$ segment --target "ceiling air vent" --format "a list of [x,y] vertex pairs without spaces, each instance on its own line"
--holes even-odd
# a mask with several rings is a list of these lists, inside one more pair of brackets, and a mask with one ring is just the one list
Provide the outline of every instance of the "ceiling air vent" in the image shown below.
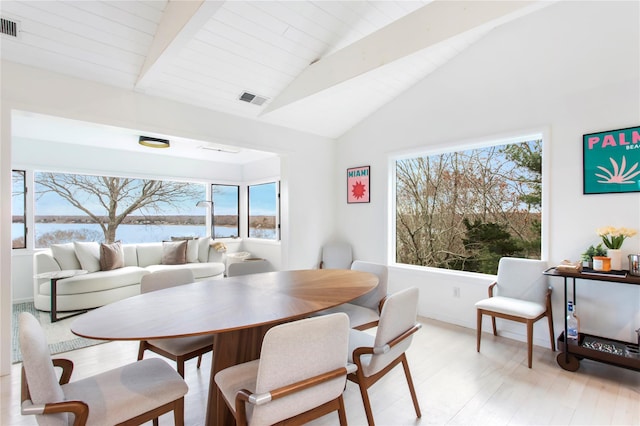
[[13,37],[18,37],[18,23],[15,21],[0,17],[0,33]]
[[264,104],[268,99],[268,98],[250,93],[248,92],[244,92],[240,95],[239,100],[241,101],[260,106]]

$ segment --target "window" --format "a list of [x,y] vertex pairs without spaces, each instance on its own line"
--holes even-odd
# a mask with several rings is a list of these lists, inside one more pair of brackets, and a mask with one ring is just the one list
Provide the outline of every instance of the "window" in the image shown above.
[[213,224],[214,234],[214,238],[235,238],[239,237],[239,187],[232,185],[225,185],[211,184],[214,210],[214,219]]
[[17,249],[22,249],[26,248],[26,237],[27,233],[26,220],[26,195],[27,191],[26,186],[26,172],[23,170],[13,170],[12,175],[12,248]]
[[172,237],[194,237],[206,235],[204,212],[196,207],[197,202],[205,198],[205,185],[172,181],[137,179],[130,178],[42,172],[36,172],[34,176],[36,192],[35,215],[35,244],[37,248],[48,247],[52,244],[73,241],[100,241],[112,242],[118,240],[127,243],[149,242],[168,240]]
[[275,240],[279,240],[279,184],[275,182],[248,186],[249,237],[262,239]]
[[501,145],[397,160],[395,164],[395,241],[396,263],[496,274],[499,258],[505,256],[540,258],[541,251],[542,165],[542,139],[536,139]]

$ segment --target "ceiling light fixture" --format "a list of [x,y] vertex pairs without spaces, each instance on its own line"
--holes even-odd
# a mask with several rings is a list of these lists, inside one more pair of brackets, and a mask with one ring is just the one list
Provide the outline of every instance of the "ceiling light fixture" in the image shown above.
[[154,148],[170,148],[170,140],[156,138],[145,136],[139,136],[139,144],[147,147]]

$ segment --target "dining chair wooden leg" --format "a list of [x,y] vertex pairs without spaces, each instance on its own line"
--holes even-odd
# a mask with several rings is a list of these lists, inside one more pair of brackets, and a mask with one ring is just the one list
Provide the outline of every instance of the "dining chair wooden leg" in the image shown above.
[[526,322],[527,336],[527,341],[528,363],[528,367],[532,369],[532,357],[533,335],[533,321],[529,320]]
[[343,396],[341,394],[338,400],[339,406],[338,413],[340,426],[347,426],[347,422],[346,413]]
[[553,320],[551,311],[549,311],[547,316],[548,320],[550,338],[550,342],[552,351],[554,352],[556,351],[555,342],[555,337],[554,333]]
[[366,378],[362,375],[358,373],[358,384],[359,386],[368,423],[369,426],[375,426],[375,422],[373,416],[370,401],[368,395],[367,389]]
[[180,375],[181,376],[184,378],[185,361],[184,357],[180,356],[178,356],[177,358],[176,356],[177,371]]
[[144,356],[144,352],[146,348],[145,342],[144,341],[140,341],[138,353],[138,357],[137,359],[138,361],[142,360]]
[[200,368],[201,367],[202,355],[201,353],[198,357],[197,364],[197,368]]
[[152,419],[152,425],[155,426],[159,426],[159,420],[156,416],[156,418]]
[[407,359],[406,354],[402,353],[402,363],[407,381],[413,402],[417,418],[421,418],[421,412],[418,401],[409,367]]
[[499,335],[497,333],[496,320],[495,316],[491,316],[492,326],[494,336],[495,336]]
[[481,310],[477,308],[477,352],[480,352],[481,337],[482,329],[482,322],[483,314]]
[[175,426],[184,426],[184,398],[181,398],[175,402],[174,411],[174,422]]

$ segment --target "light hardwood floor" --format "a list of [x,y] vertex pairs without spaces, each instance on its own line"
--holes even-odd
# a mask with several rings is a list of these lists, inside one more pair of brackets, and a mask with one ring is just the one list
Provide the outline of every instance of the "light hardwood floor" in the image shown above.
[[[417,334],[408,353],[409,362],[422,411],[422,419],[416,419],[402,369],[398,367],[369,390],[376,424],[384,426],[427,424],[468,425],[640,425],[640,373],[583,359],[578,373],[562,370],[555,362],[556,353],[547,348],[534,346],[533,369],[527,369],[525,343],[487,334],[483,335],[481,353],[475,351],[475,330],[421,318],[424,326]],[[62,354],[75,362],[73,380],[134,361],[137,354],[137,342],[113,342]],[[185,424],[191,426],[203,425],[209,377],[210,357],[209,353],[203,361],[201,370],[196,369],[195,359],[186,363],[186,379],[190,389],[185,401]],[[12,367],[12,374],[1,378],[1,425],[36,425],[34,417],[21,417],[19,409],[20,363]],[[350,425],[367,425],[357,385],[348,382],[345,399],[348,421]],[[338,425],[337,415],[332,413],[310,424],[317,425]],[[160,419],[160,425],[173,425],[172,418],[165,416]]]

